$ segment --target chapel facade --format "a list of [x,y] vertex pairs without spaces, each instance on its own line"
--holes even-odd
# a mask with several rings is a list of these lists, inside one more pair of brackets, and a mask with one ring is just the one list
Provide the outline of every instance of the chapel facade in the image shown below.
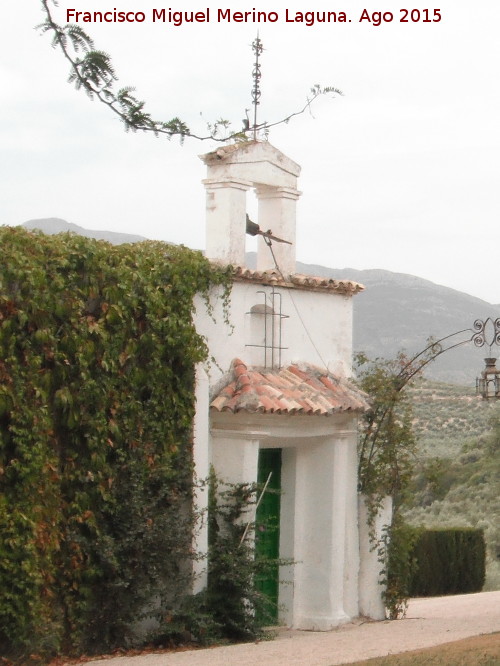
[[[231,483],[269,481],[280,490],[275,550],[276,554],[295,563],[282,568],[270,589],[280,610],[276,622],[301,630],[329,630],[361,614],[380,619],[384,616],[379,579],[379,566],[370,552],[366,524],[357,490],[357,421],[369,407],[369,399],[350,382],[352,355],[352,300],[363,288],[359,283],[297,274],[295,260],[297,182],[301,167],[267,142],[254,141],[222,147],[201,157],[206,166],[206,255],[211,261],[234,266],[230,313],[231,330],[224,325],[220,303],[213,320],[207,317],[200,301],[196,322],[198,331],[205,336],[214,362],[209,370],[198,367],[194,440],[195,467],[199,478],[207,477],[211,464],[221,480]],[[247,193],[254,189],[258,203],[258,218],[250,227],[251,232],[258,230],[257,269],[246,268]],[[206,533],[201,533],[197,547],[206,550]],[[207,501],[202,490],[196,499],[202,507]],[[256,540],[260,539],[258,514]]]

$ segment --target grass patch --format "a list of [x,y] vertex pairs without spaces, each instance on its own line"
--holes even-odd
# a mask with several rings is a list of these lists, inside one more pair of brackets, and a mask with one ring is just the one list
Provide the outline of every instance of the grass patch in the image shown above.
[[350,666],[457,666],[498,666],[500,662],[500,633],[495,633],[465,639],[458,641],[444,644],[430,648],[417,650],[404,653],[374,658],[367,660],[352,662]]

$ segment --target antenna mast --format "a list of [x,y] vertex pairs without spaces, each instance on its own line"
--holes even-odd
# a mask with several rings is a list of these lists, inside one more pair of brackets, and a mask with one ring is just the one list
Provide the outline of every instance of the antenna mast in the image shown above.
[[253,136],[254,142],[257,138],[257,107],[260,103],[261,90],[260,89],[260,81],[261,75],[259,57],[262,53],[263,49],[262,43],[258,35],[252,44],[252,48],[255,54],[255,60],[254,67],[252,72],[253,80],[252,97],[254,109],[253,130]]

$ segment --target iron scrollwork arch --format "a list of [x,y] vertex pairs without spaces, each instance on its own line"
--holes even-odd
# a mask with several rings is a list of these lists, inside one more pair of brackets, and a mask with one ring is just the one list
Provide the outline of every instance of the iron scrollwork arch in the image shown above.
[[484,320],[478,319],[474,321],[472,341],[476,347],[482,347],[486,345],[490,347],[494,345],[500,345],[500,316],[494,320],[489,317]]

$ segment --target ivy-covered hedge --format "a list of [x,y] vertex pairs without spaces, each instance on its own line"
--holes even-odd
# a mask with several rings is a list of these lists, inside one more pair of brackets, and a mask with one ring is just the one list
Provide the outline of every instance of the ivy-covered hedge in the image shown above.
[[0,570],[0,654],[26,662],[27,655],[93,652],[131,643],[133,623],[173,599],[185,582],[186,571],[178,565],[191,555],[192,516],[189,508],[192,489],[191,429],[194,410],[194,365],[206,358],[207,348],[192,324],[194,294],[208,293],[213,284],[227,284],[226,273],[213,269],[200,253],[153,242],[119,246],[71,235],[48,236],[0,226]]
[[457,594],[481,591],[485,578],[485,544],[483,531],[479,529],[457,528],[455,529],[442,529],[422,530],[418,535],[412,551],[412,556],[416,562],[416,569],[411,582],[410,589],[411,596],[419,596],[424,597]]

